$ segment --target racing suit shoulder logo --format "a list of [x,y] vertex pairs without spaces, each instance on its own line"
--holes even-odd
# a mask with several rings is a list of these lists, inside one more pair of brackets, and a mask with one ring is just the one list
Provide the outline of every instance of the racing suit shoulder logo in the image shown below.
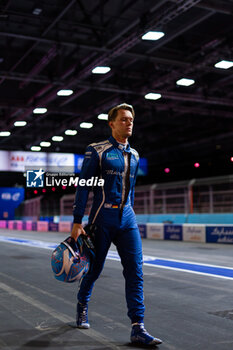
[[111,146],[110,142],[107,139],[107,141],[96,143],[91,144],[90,146],[91,146],[95,149],[98,154],[103,153],[103,151]]
[[101,152],[99,151],[103,150],[104,146],[95,146],[96,151]]

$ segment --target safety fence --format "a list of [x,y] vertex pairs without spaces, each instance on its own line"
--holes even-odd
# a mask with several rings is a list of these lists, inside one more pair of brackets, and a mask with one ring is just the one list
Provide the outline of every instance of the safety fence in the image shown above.
[[184,181],[165,183],[161,183],[136,187],[135,192],[134,211],[135,209],[136,214],[155,214],[182,213],[186,214],[201,213],[229,213],[233,212],[233,175],[228,175],[225,176],[195,179]]

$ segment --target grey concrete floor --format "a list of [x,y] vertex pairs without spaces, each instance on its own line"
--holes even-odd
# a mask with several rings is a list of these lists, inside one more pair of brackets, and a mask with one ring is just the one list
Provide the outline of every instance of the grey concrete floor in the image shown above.
[[[117,261],[107,260],[102,275],[96,283],[89,309],[89,318],[92,328],[88,330],[79,330],[75,328],[76,296],[79,284],[66,284],[58,281],[53,277],[50,265],[51,250],[8,243],[0,241],[0,349],[8,350],[53,349],[78,349],[82,350],[135,349],[129,342],[130,330],[130,323],[126,315],[127,311],[124,296],[124,283],[121,264]],[[146,311],[145,320],[145,325],[148,331],[165,342],[157,348],[167,350],[233,350],[233,280],[224,279],[149,266],[144,266],[144,287]],[[229,267],[233,267],[233,246],[212,244],[143,240],[144,254],[164,258],[181,260]],[[59,233],[44,233],[0,230],[0,236],[18,237],[56,243],[62,241],[67,235]]]

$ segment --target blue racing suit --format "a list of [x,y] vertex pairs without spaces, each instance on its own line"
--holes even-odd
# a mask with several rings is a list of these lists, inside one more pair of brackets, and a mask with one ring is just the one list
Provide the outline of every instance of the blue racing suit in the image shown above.
[[[115,244],[123,266],[123,273],[125,280],[125,291],[129,317],[133,323],[138,322],[143,322],[144,315],[143,288],[142,257],[142,248],[141,239],[134,212],[132,207],[134,200],[134,189],[139,161],[138,153],[133,149],[129,145],[125,146],[119,143],[111,136],[108,140],[101,142],[92,144],[87,147],[83,164],[79,179],[89,179],[93,177],[97,177],[104,180],[104,186],[98,186],[94,187],[94,197],[89,219],[89,224],[94,224],[98,227],[95,235],[96,257],[93,267],[89,273],[83,278],[78,295],[78,301],[83,304],[87,304],[90,299],[93,287],[103,268],[107,253],[112,242]],[[81,223],[88,198],[89,190],[88,186],[79,186],[76,193],[73,213],[74,217],[74,223]]]

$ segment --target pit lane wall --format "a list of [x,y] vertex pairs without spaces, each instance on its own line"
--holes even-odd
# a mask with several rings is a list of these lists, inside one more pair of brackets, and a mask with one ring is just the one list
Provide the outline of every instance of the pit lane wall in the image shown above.
[[[208,243],[222,243],[233,244],[233,225],[203,224],[172,224],[150,223],[139,224],[140,233],[142,238],[149,239],[193,242]],[[71,233],[72,221],[60,221],[59,223],[44,221],[33,221],[11,220],[0,220],[0,229],[19,230],[23,230],[43,232],[53,231],[56,232],[64,232]]]

